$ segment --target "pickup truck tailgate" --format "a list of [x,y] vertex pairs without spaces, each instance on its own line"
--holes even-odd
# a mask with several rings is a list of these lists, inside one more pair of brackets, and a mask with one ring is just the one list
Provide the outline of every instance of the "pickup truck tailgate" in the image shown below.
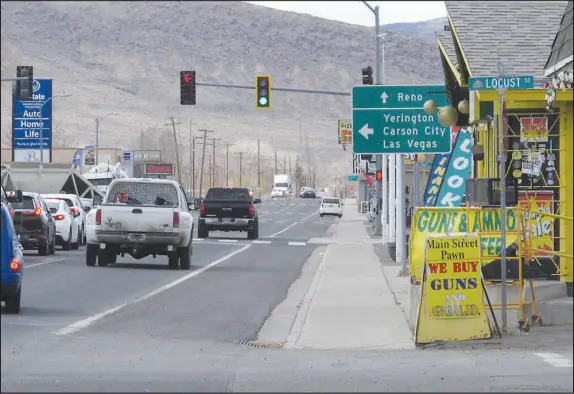
[[235,201],[210,201],[204,200],[205,213],[205,217],[216,218],[249,218],[249,208],[250,204],[249,202]]
[[170,206],[151,206],[139,205],[141,206],[114,204],[103,205],[101,209],[101,230],[108,232],[150,233],[155,233],[174,232],[173,224],[174,208]]

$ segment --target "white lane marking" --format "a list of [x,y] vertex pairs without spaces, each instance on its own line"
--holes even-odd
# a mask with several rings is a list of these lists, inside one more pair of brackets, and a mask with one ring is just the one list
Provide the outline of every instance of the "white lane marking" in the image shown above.
[[193,241],[202,241],[205,239],[201,238],[193,238]]
[[294,222],[289,226],[282,230],[271,235],[265,236],[266,238],[269,237],[274,237],[288,230],[298,224],[298,222]]
[[271,244],[271,241],[260,240],[256,240],[251,243],[255,244]]
[[291,246],[305,246],[306,244],[306,242],[288,242],[288,245]]
[[136,304],[146,300],[194,277],[223,262],[251,247],[251,243],[220,258],[198,269],[155,290],[143,296],[131,301],[126,302],[115,307],[76,322],[54,332],[55,335],[64,336],[85,328],[91,325],[105,317],[114,313],[128,306]]
[[543,361],[555,367],[568,367],[572,368],[573,366],[572,360],[569,359],[557,353],[533,353],[537,356],[543,359]]
[[24,264],[24,269],[28,269],[34,267],[57,262],[65,260],[65,258],[55,258],[53,259],[45,260],[42,262],[29,265]]
[[222,239],[218,240],[219,243],[234,243],[238,242],[238,240]]
[[[277,223],[283,223],[286,221],[284,220],[275,220],[272,222]],[[266,219],[269,220],[270,222],[270,219]]]

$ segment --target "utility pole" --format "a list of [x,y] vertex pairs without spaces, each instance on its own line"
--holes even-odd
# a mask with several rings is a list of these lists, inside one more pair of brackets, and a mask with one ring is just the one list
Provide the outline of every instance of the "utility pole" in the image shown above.
[[229,147],[233,145],[234,144],[226,143],[226,186],[229,187]]
[[277,156],[277,152],[275,152],[275,174],[278,174],[278,167]]
[[[177,174],[178,178],[178,182],[181,186],[181,164],[179,158],[179,151],[177,138],[176,125],[180,125],[182,123],[180,122],[175,122],[175,119],[172,115],[169,119],[171,120],[171,124],[173,130],[174,142],[175,146]],[[166,126],[169,126],[170,124],[166,124]]]
[[236,152],[237,155],[239,155],[239,187],[242,187],[242,167],[243,155],[247,152]]
[[211,187],[215,187],[216,181],[216,164],[215,160],[216,148],[216,141],[220,141],[222,139],[220,138],[212,138],[212,161],[211,165],[212,169],[211,172],[210,181]]
[[289,174],[292,175],[292,169],[291,162],[291,158],[289,155]]
[[261,167],[260,160],[261,162],[260,151],[260,139],[258,139],[257,142],[257,183],[258,197],[261,198]]
[[283,173],[287,173],[286,158],[286,156],[284,156],[283,165]]
[[205,151],[206,147],[207,133],[212,133],[215,131],[204,129],[200,129],[199,131],[204,133],[203,138],[202,158],[201,163],[199,190],[199,196],[201,199],[202,195],[203,177],[203,176],[205,160]]
[[193,197],[193,190],[195,185],[193,185],[193,173],[195,170],[195,162],[193,154],[193,150],[195,149],[195,140],[191,134],[191,118],[189,121],[189,179],[188,179],[190,191],[190,192]]
[[192,193],[193,197],[195,197],[196,183],[196,171],[195,167],[196,157],[196,140],[199,139],[203,139],[203,137],[193,136],[195,137],[192,137],[192,185]]

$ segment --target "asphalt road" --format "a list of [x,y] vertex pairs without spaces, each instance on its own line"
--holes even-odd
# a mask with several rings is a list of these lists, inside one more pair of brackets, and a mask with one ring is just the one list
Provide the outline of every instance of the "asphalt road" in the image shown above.
[[[55,256],[39,257],[33,251],[26,256],[21,315],[1,315],[1,391],[67,392],[72,391],[207,391],[218,392],[253,391],[572,391],[572,340],[551,347],[541,343],[540,348],[434,349],[405,351],[389,350],[322,350],[262,349],[239,343],[256,339],[262,325],[273,309],[285,299],[290,286],[299,276],[304,263],[319,245],[306,243],[311,238],[328,237],[330,228],[338,219],[317,216],[318,200],[294,200],[263,201],[258,207],[260,216],[260,238],[256,242],[247,240],[245,233],[214,233],[206,240],[195,240],[191,271],[168,271],[166,257],[135,260],[128,256],[107,267],[86,267],[84,250],[64,252],[58,249]],[[559,366],[558,355],[569,356],[570,364]]]

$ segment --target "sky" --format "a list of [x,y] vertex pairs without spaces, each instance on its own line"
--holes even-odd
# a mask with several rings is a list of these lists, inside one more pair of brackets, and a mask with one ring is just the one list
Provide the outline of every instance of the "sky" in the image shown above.
[[[369,26],[374,26],[374,14],[360,1],[246,1],[249,3],[283,10],[309,14],[318,17],[354,24]],[[386,24],[395,23],[416,22],[434,19],[447,16],[445,1],[367,1],[373,7],[378,4],[380,11],[381,25]]]

